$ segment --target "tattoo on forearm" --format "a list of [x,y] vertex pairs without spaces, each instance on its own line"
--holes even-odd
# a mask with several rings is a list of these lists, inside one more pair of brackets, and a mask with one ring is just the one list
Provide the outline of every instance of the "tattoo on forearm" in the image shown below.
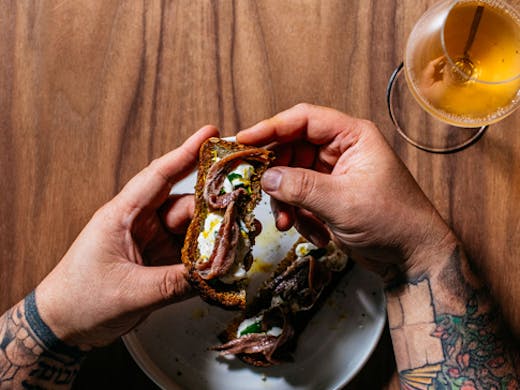
[[[474,286],[474,275],[468,275],[467,266],[460,263],[466,261],[456,248],[447,267],[436,275],[425,275],[418,279],[387,291],[389,322],[402,388],[411,390],[448,389],[474,390],[479,389],[504,389],[511,390],[520,388],[520,383],[516,363],[518,359],[518,351],[512,337],[507,334],[497,309],[491,303],[488,295],[485,290]],[[450,311],[452,307],[462,307],[459,312]]]
[[0,389],[43,389],[69,388],[78,372],[80,363],[84,355],[82,351],[66,344],[57,338],[52,331],[42,320],[37,309],[34,292],[31,292],[25,299],[9,310],[0,319]]

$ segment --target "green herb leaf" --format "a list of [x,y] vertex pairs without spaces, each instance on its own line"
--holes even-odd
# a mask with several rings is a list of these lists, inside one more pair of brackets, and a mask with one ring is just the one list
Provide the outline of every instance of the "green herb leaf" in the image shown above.
[[240,336],[253,333],[261,333],[262,329],[261,328],[261,321],[259,321],[248,326],[243,330],[240,332]]
[[238,178],[242,179],[242,176],[240,174],[236,173],[229,173],[231,174],[227,175],[228,180],[231,182],[234,180]]

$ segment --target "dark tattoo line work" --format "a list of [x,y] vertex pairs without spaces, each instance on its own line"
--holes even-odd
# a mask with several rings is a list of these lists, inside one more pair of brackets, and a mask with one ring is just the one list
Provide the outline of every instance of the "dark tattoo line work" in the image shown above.
[[[402,388],[408,390],[448,389],[453,390],[479,390],[498,389],[511,390],[520,388],[518,372],[515,366],[518,352],[514,345],[506,342],[514,338],[505,334],[505,328],[502,323],[499,312],[494,306],[489,304],[489,298],[484,290],[472,288],[461,268],[461,257],[459,249],[455,249],[450,261],[435,280],[429,275],[407,282],[398,293],[395,286],[388,292],[389,302],[389,322],[399,367]],[[463,313],[444,313],[437,302],[432,283],[439,283],[443,290],[449,289],[455,299],[462,299],[465,309]],[[430,307],[417,315],[417,307]]]
[[69,388],[77,374],[84,353],[77,348],[67,345],[57,337],[41,318],[37,309],[34,290],[21,302],[6,312],[0,319],[0,389],[9,388],[38,389],[54,388]]

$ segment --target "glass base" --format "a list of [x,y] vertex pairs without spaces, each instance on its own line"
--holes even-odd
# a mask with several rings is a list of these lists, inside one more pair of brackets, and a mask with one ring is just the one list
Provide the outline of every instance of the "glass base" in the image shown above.
[[403,62],[395,70],[390,78],[387,90],[387,103],[390,116],[398,132],[407,142],[420,149],[427,152],[444,154],[457,152],[466,148],[478,141],[486,130],[488,126],[484,126],[476,128],[465,128],[451,125],[438,120],[425,111],[414,98],[407,85],[404,77],[402,77],[403,69]]

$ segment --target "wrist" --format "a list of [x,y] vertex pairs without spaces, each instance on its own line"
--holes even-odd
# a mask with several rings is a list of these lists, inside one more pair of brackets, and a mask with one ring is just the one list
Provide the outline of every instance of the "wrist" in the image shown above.
[[50,340],[56,339],[60,341],[65,345],[77,350],[84,354],[90,350],[92,346],[81,342],[77,332],[70,327],[70,320],[67,319],[62,311],[56,309],[66,306],[58,300],[53,299],[53,294],[48,294],[45,283],[41,283],[33,293],[35,309],[38,311],[38,316],[40,320],[49,330]]
[[455,248],[459,242],[453,231],[441,220],[435,228],[431,228],[413,248],[406,257],[396,273],[392,277],[385,280],[386,287],[389,287],[412,282],[419,280],[424,276],[435,274],[439,270],[443,268],[449,260]]
[[58,337],[54,331],[42,318],[36,302],[36,292],[34,291],[28,294],[24,300],[24,311],[27,323],[30,328],[35,335],[41,342],[47,352],[64,357],[66,357],[73,362],[77,362],[81,361],[87,351],[83,350],[76,346],[68,343]]

